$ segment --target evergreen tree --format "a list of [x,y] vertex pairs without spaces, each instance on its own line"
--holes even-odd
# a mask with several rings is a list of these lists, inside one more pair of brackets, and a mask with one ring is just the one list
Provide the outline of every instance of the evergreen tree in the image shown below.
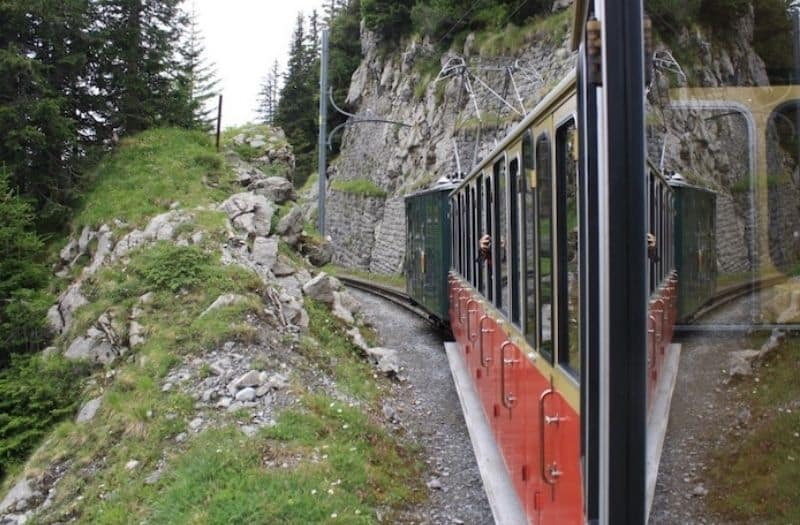
[[98,28],[103,44],[98,64],[97,86],[105,100],[104,121],[108,123],[107,132],[131,134],[159,125],[179,125],[185,121],[187,106],[191,104],[185,84],[181,85],[179,76],[181,69],[179,47],[180,39],[186,28],[187,18],[180,8],[181,0],[98,0],[100,11]]
[[306,31],[303,14],[299,12],[290,48],[288,68],[280,94],[275,120],[276,124],[282,127],[293,146],[296,158],[296,185],[302,185],[315,167],[315,148],[318,129],[317,122],[318,59],[314,45],[309,42],[309,35]]
[[[340,7],[330,26],[329,52],[329,84],[333,91],[334,100],[339,104],[344,104],[348,93],[352,74],[361,62],[360,28],[361,14],[359,0],[352,0],[348,5]],[[340,124],[346,121],[347,117],[331,109],[328,119],[328,129],[331,130]],[[339,142],[334,142],[334,153],[338,152]]]
[[39,226],[51,224],[62,225],[65,206],[73,196],[75,161],[80,150],[78,138],[81,117],[89,114],[88,103],[89,89],[86,84],[90,43],[87,30],[90,23],[90,4],[88,0],[41,0],[36,2],[10,1],[0,2],[0,168],[5,167],[9,175],[9,183],[18,193],[36,204]]
[[0,169],[0,369],[6,365],[12,352],[22,352],[36,349],[45,339],[45,315],[53,298],[43,291],[48,281],[49,271],[39,260],[44,245],[33,229],[33,208],[9,188],[7,172]]
[[276,59],[265,77],[259,92],[258,106],[256,110],[262,122],[269,125],[274,125],[275,121],[279,97],[279,84],[280,80],[279,71],[279,65]]
[[202,35],[198,26],[195,11],[189,18],[187,37],[182,51],[183,57],[183,63],[178,77],[179,81],[178,85],[185,95],[189,102],[186,108],[188,114],[177,123],[183,127],[200,129],[209,132],[213,127],[216,117],[213,105],[208,104],[217,94],[218,81],[215,68],[204,59],[205,50]]

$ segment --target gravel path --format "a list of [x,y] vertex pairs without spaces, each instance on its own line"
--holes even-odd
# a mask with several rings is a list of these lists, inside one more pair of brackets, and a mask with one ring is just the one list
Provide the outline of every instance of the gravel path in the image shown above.
[[[649,525],[672,525],[723,524],[704,504],[707,493],[706,480],[710,460],[714,450],[728,439],[734,439],[741,434],[740,428],[747,424],[749,412],[735,400],[731,389],[727,383],[728,376],[723,371],[727,364],[729,352],[747,348],[742,335],[722,332],[693,334],[678,341],[682,346],[679,373],[673,395],[669,422],[662,455],[653,507]],[[758,293],[733,302],[703,319],[704,323],[730,324],[744,322],[751,318],[753,305]]]
[[388,400],[383,412],[394,413],[410,439],[422,446],[428,467],[426,481],[429,488],[429,499],[420,507],[409,512],[404,523],[424,525],[491,525],[493,521],[462,414],[460,405],[451,376],[441,337],[426,322],[403,309],[364,292],[350,290],[351,294],[362,303],[364,314],[380,334],[383,346],[397,350],[404,370],[401,375],[404,379],[395,388],[393,399]]

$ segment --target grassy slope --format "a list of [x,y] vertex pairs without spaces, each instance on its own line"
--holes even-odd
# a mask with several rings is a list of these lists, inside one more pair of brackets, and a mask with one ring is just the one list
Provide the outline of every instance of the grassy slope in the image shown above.
[[[377,423],[384,386],[345,336],[342,327],[322,305],[307,303],[313,329],[301,341],[296,350],[306,357],[307,367],[327,373],[357,405],[347,405],[307,388],[294,376],[291,389],[301,402],[278,417],[278,424],[249,439],[237,428],[245,414],[217,412],[218,425],[177,446],[175,438],[196,414],[193,398],[177,390],[162,392],[163,379],[175,365],[231,340],[258,342],[257,330],[244,318],[258,319],[264,307],[261,297],[265,288],[256,275],[240,267],[220,264],[217,245],[225,236],[225,219],[216,211],[197,212],[184,233],[203,231],[206,240],[200,246],[182,247],[160,242],[132,253],[130,262],[104,268],[83,285],[90,304],[79,310],[71,334],[60,342],[61,347],[95,321],[102,312],[113,311],[119,319],[126,319],[142,294],[152,291],[154,298],[139,319],[149,332],[146,343],[108,370],[100,370],[81,392],[84,400],[104,393],[104,403],[92,424],[78,425],[70,420],[59,423],[25,466],[26,475],[38,475],[59,464],[66,469],[51,507],[32,522],[75,521],[79,523],[112,524],[145,521],[149,523],[376,523],[376,509],[386,515],[420,497],[419,466],[413,448],[400,443]],[[73,229],[124,219],[129,226],[140,226],[178,199],[184,209],[221,200],[228,192],[228,170],[205,136],[175,130],[155,130],[130,139],[98,169],[94,189],[88,194]],[[200,319],[199,315],[222,293],[240,293],[250,298],[246,303],[220,309]],[[167,462],[162,478],[152,486],[143,480],[163,462]],[[132,458],[141,463],[132,471],[124,467]],[[291,467],[283,468],[282,458],[290,458]],[[3,488],[8,489],[16,479],[8,479]]]
[[800,360],[800,341],[788,337],[779,350],[770,357],[754,378],[739,385],[736,395],[748,406],[752,414],[751,424],[741,439],[732,440],[717,452],[709,471],[713,476],[710,504],[726,521],[767,524],[800,523],[800,491],[797,484],[800,479]]

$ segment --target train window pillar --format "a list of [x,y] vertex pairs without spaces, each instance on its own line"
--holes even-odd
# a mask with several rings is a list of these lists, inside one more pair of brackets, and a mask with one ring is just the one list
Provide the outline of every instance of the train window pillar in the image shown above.
[[536,230],[536,193],[535,182],[533,134],[528,130],[524,136],[522,145],[523,161],[523,170],[525,182],[523,186],[523,207],[522,211],[523,217],[522,223],[524,232],[522,271],[525,277],[524,282],[523,300],[525,308],[524,331],[527,340],[532,346],[536,347],[537,327],[537,292],[536,269],[536,243],[537,239]]
[[495,204],[494,209],[496,229],[492,239],[494,265],[497,269],[495,276],[495,286],[497,291],[495,297],[495,306],[508,317],[509,311],[509,295],[507,246],[509,239],[507,228],[508,224],[508,214],[506,209],[507,193],[507,187],[505,159],[504,158],[494,163]]
[[557,236],[559,245],[557,251],[557,279],[558,293],[557,297],[558,317],[557,323],[558,337],[557,353],[559,363],[578,375],[581,366],[580,351],[580,274],[579,270],[580,254],[579,240],[580,236],[579,191],[577,163],[574,138],[577,130],[573,119],[558,128],[556,133],[557,177]]
[[520,171],[518,158],[514,158],[509,164],[509,221],[508,236],[509,242],[506,243],[508,248],[508,255],[510,262],[510,313],[512,323],[521,326],[520,305],[520,250],[519,203],[519,179]]
[[[484,182],[484,189],[485,195],[483,212],[483,216],[485,220],[485,233],[492,235],[494,222],[492,213],[493,205],[493,189],[492,178],[487,176]],[[494,295],[494,271],[493,262],[490,256],[489,260],[484,262],[484,267],[486,271],[486,296],[489,301],[493,301]]]
[[553,356],[553,231],[552,202],[553,183],[550,144],[550,139],[543,133],[537,140],[536,151],[537,199],[538,275],[538,323],[539,331],[538,336],[540,352],[552,362]]

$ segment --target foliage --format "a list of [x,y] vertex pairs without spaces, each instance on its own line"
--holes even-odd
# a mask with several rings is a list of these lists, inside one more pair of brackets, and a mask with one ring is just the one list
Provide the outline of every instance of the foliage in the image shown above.
[[183,116],[174,123],[183,127],[211,131],[216,121],[215,107],[209,105],[217,94],[218,80],[216,76],[216,70],[212,64],[207,63],[204,57],[205,52],[202,35],[197,25],[196,12],[192,12],[189,19],[188,30],[182,49],[182,62],[178,67],[176,80],[185,97],[188,102],[185,106]]
[[91,190],[87,192],[79,209],[75,222],[76,228],[84,225],[97,226],[120,219],[132,226],[141,226],[146,219],[168,210],[171,204],[178,201],[185,207],[189,208],[223,199],[233,187],[233,176],[225,166],[222,156],[214,151],[209,137],[201,132],[168,128],[151,130],[123,140],[119,149],[103,161],[91,175]]
[[319,67],[316,35],[307,31],[303,13],[298,13],[295,30],[293,34],[287,71],[280,94],[275,121],[284,131],[293,147],[296,161],[296,173],[300,175],[295,180],[296,185],[301,186],[305,181],[304,177],[314,169],[315,163],[316,139],[318,131],[318,89]]
[[144,252],[131,264],[130,269],[146,283],[151,289],[166,290],[175,293],[182,289],[190,290],[206,282],[209,277],[207,271],[212,257],[195,246],[182,247],[169,243],[159,243],[153,248]]
[[354,179],[352,180],[334,180],[330,187],[333,190],[368,197],[386,198],[387,192],[372,181],[368,179]]
[[[330,24],[328,81],[333,93],[334,100],[340,105],[345,104],[349,90],[351,78],[361,61],[360,28],[360,0],[350,0],[346,7],[340,8],[335,14]],[[328,131],[332,130],[337,126],[345,122],[348,118],[336,111],[330,110],[328,118]],[[339,152],[341,135],[337,135],[333,143],[333,155]],[[345,105],[343,109],[349,111],[353,109]]]
[[55,423],[72,415],[78,406],[79,390],[75,388],[75,383],[89,371],[85,366],[69,362],[59,357],[45,357],[39,356],[14,357],[10,367],[0,372],[0,480],[7,474],[9,467],[24,460],[27,454],[38,445],[40,441]]
[[792,23],[788,15],[788,8],[793,3],[789,0],[761,0],[753,4],[755,22],[753,40],[753,45],[757,53],[764,60],[771,84],[794,84],[800,82],[795,69],[795,61],[793,53],[789,52],[793,47],[792,39],[796,37],[793,30]]
[[261,85],[258,97],[258,104],[256,111],[261,122],[268,125],[274,125],[280,93],[279,83],[280,79],[278,60],[275,60],[269,70]]
[[37,349],[46,338],[45,323],[45,314],[53,298],[43,290],[48,282],[48,268],[38,259],[43,247],[42,242],[33,230],[32,208],[8,188],[7,175],[0,169],[0,316],[0,369],[5,365],[11,353]]
[[361,13],[365,24],[367,28],[381,35],[389,41],[393,41],[406,34],[411,28],[411,11],[415,0],[361,0]]
[[740,437],[732,438],[715,452],[709,471],[712,479],[709,496],[711,508],[721,514],[722,521],[729,522],[774,524],[793,523],[800,521],[800,494],[797,490],[796,481],[800,476],[800,456],[798,450],[800,423],[800,411],[796,401],[800,398],[800,384],[797,380],[800,369],[800,346],[796,339],[789,337],[767,360],[758,371],[756,379],[743,381],[733,393],[737,399],[737,406],[745,406],[751,412],[753,424],[747,426]]

